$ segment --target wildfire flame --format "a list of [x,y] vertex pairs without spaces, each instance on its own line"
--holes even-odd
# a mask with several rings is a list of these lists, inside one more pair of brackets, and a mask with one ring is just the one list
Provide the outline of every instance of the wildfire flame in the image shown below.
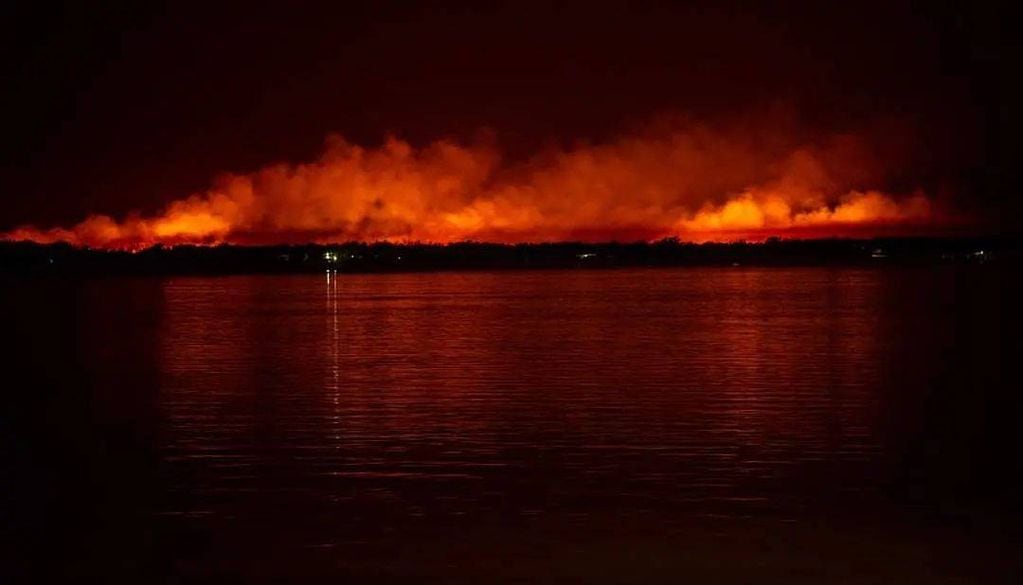
[[156,218],[132,214],[119,222],[106,215],[93,215],[71,228],[39,229],[26,225],[1,235],[3,239],[48,243],[60,241],[97,248],[122,248],[181,243],[263,243],[361,241],[419,241],[443,243],[466,240],[505,242],[572,240],[649,240],[671,236],[696,241],[754,238],[790,234],[832,235],[930,223],[934,214],[930,200],[920,192],[896,196],[880,191],[886,166],[863,140],[850,136],[835,136],[810,144],[744,137],[739,133],[676,124],[600,144],[551,149],[523,162],[506,161],[492,140],[472,145],[441,139],[418,149],[398,138],[389,138],[378,148],[365,148],[332,135],[319,159],[307,164],[276,164],[250,174],[226,175],[211,190],[172,202]]

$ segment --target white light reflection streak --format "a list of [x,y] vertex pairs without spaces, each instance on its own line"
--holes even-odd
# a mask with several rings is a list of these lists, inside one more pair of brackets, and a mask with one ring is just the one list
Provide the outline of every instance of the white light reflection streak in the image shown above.
[[326,272],[326,296],[330,345],[328,349],[330,362],[330,378],[326,382],[326,387],[329,391],[333,406],[332,426],[334,427],[334,440],[341,440],[340,432],[341,418],[339,414],[340,382],[340,331],[339,327],[340,295],[339,279],[337,271],[329,269]]

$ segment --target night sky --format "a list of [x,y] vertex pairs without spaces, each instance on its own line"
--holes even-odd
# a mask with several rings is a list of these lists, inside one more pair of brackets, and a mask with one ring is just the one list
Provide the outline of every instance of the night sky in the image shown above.
[[766,112],[785,111],[808,134],[854,131],[882,137],[889,127],[911,153],[890,181],[916,183],[992,229],[1019,227],[1019,203],[1010,198],[1018,171],[1010,170],[1002,139],[1013,126],[1003,16],[998,9],[965,2],[915,6],[896,2],[731,4],[599,3],[376,3],[360,7],[343,3],[133,3],[70,3],[64,6],[14,1],[0,8],[3,78],[0,231],[22,224],[69,225],[94,212],[119,217],[133,209],[155,214],[172,200],[203,190],[222,172],[251,172],[273,162],[315,160],[328,133],[340,133],[354,143],[375,147],[390,133],[418,146],[440,138],[472,141],[482,132],[496,135],[507,157],[524,158],[546,146],[600,141],[667,113],[712,121],[754,119]]

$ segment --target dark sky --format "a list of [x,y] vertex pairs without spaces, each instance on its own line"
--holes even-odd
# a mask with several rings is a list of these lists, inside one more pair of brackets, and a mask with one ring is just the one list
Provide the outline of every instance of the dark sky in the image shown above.
[[440,137],[470,137],[482,127],[492,128],[513,157],[554,141],[598,140],[660,112],[683,112],[698,118],[721,119],[784,103],[810,127],[842,132],[887,119],[911,126],[925,149],[911,168],[923,184],[954,190],[963,207],[1012,222],[1020,206],[1005,196],[1014,184],[1000,138],[1011,119],[1003,16],[997,7],[970,3],[826,2],[749,4],[583,3],[372,3],[366,8],[347,3],[74,3],[43,6],[36,2],[8,2],[1,7],[3,68],[0,230],[22,223],[74,223],[91,211],[119,215],[133,209],[155,211],[168,201],[204,187],[221,171],[249,171],[272,162],[314,158],[329,131],[363,144],[376,144],[390,131],[419,144]]

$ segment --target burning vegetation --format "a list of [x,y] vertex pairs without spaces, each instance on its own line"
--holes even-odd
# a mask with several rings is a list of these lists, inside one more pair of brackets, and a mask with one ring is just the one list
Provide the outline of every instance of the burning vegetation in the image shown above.
[[867,139],[843,133],[805,141],[765,127],[753,133],[739,125],[730,129],[674,120],[601,143],[550,148],[522,161],[505,158],[493,137],[470,143],[442,139],[420,147],[392,137],[369,149],[331,135],[320,158],[304,164],[275,164],[250,174],[226,174],[210,189],[173,202],[155,217],[132,213],[120,220],[98,213],[69,228],[19,227],[1,235],[3,239],[115,249],[136,249],[158,244],[254,244],[325,243],[343,241],[449,243],[453,242],[650,241],[671,236],[694,242],[764,239],[772,234],[792,237],[863,236],[908,232],[934,223],[938,215],[932,200],[917,188],[890,193],[885,187],[895,161],[886,160]]

